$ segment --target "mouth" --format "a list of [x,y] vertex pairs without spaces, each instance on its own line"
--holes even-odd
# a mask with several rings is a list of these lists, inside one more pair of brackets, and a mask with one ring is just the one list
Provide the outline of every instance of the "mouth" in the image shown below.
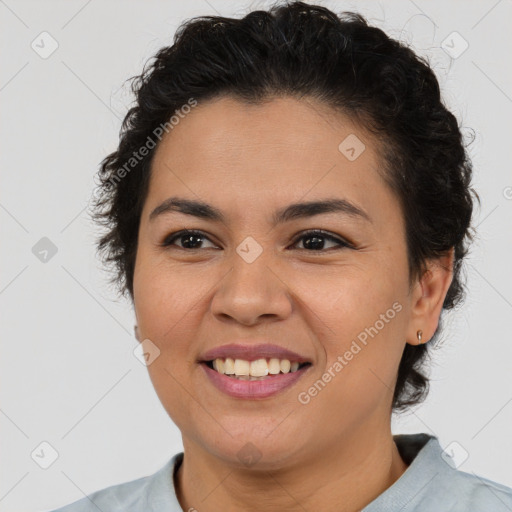
[[209,383],[219,391],[233,398],[251,400],[258,400],[272,397],[292,387],[309,372],[313,365],[312,360],[306,356],[276,344],[266,343],[256,344],[254,339],[250,345],[243,343],[232,343],[215,347],[205,352],[198,357],[197,361]]
[[260,381],[274,378],[280,375],[297,372],[312,365],[310,362],[305,362],[291,361],[287,359],[269,358],[262,358],[251,361],[242,359],[226,358],[216,358],[215,360],[203,361],[201,363],[214,371],[231,379],[250,381]]
[[236,399],[253,400],[268,399],[291,387],[305,375],[312,366],[311,362],[302,362],[277,359],[258,359],[252,361],[228,358],[224,359],[218,358],[214,360],[201,361],[199,366],[203,368],[205,375],[214,388],[228,396]]

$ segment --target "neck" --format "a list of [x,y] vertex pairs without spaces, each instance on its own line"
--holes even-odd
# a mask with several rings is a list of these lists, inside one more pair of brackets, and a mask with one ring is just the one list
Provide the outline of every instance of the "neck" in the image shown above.
[[344,435],[335,448],[329,446],[320,457],[319,452],[314,450],[310,457],[302,457],[298,463],[270,471],[242,468],[238,465],[229,465],[204,452],[198,445],[184,441],[184,456],[183,461],[175,476],[174,482],[178,499],[183,510],[198,510],[202,512],[233,511],[241,510],[253,512],[268,508],[285,512],[299,509],[329,512],[352,512],[359,511],[374,500],[397,480],[408,467],[400,456],[389,429],[378,437],[369,428],[366,433],[359,428],[353,435]]

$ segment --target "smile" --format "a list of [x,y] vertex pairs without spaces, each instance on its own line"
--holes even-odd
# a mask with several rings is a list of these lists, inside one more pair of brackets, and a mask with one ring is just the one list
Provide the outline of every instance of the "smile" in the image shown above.
[[311,363],[292,362],[286,359],[260,359],[252,361],[228,358],[224,359],[219,358],[211,361],[205,361],[201,365],[210,381],[215,387],[224,393],[235,398],[252,399],[258,399],[270,397],[289,387],[299,380],[310,367]]

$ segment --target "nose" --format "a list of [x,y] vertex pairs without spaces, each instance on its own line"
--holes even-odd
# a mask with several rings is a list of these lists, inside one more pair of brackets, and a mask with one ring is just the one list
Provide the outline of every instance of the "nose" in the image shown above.
[[274,321],[283,320],[292,313],[292,302],[288,287],[278,272],[268,259],[261,256],[254,261],[249,263],[235,253],[233,257],[232,269],[222,279],[212,299],[211,308],[212,314],[221,321],[233,321],[249,326],[261,323],[264,319]]

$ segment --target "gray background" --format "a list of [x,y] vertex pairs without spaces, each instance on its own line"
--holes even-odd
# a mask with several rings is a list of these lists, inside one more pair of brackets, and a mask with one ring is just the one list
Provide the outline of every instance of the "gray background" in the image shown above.
[[[95,255],[94,242],[97,231],[86,214],[99,161],[116,147],[118,131],[131,96],[122,81],[140,72],[146,60],[171,40],[180,21],[197,15],[216,14],[232,16],[269,5],[264,2],[190,1],[185,5],[161,1],[0,1],[2,55],[0,67],[1,135],[1,190],[0,203],[2,272],[0,278],[1,334],[2,338],[0,424],[2,431],[2,463],[0,467],[0,510],[12,512],[50,509],[75,500],[95,490],[152,473],[182,448],[180,434],[161,406],[144,367],[132,353],[137,344],[133,334],[134,313],[128,303],[117,300]],[[433,63],[448,105],[466,127],[472,127],[477,135],[471,149],[475,170],[474,184],[482,198],[482,208],[476,212],[479,235],[467,265],[469,292],[465,306],[447,317],[447,343],[436,353],[429,400],[410,414],[393,420],[393,433],[426,432],[437,435],[460,469],[512,486],[512,385],[511,381],[512,339],[508,321],[512,314],[512,282],[510,269],[512,190],[510,127],[512,74],[505,62],[511,46],[512,1],[403,1],[389,2],[316,2],[338,11],[357,10],[394,37],[407,42]],[[31,46],[33,41],[39,52],[51,50],[52,41],[41,32],[47,31],[58,44],[58,49],[44,60]],[[48,442],[59,456],[46,470],[39,466],[51,462],[52,449],[40,443]],[[58,251],[44,253],[46,236]]]

